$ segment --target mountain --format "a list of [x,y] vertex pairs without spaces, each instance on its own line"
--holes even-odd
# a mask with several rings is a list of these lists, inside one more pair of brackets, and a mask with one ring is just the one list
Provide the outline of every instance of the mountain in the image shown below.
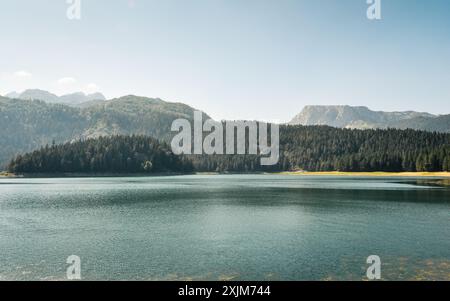
[[424,117],[417,117],[409,119],[398,121],[400,122],[393,122],[390,126],[394,128],[405,129],[409,128],[412,129],[432,131],[441,132],[445,132],[450,133],[450,115],[441,115],[439,116],[430,118]]
[[100,93],[86,94],[82,92],[78,92],[74,93],[60,96],[58,101],[56,102],[69,105],[80,105],[93,101],[105,101],[106,99],[104,95]]
[[[167,141],[172,137],[171,126],[173,120],[180,118],[192,120],[195,109],[184,104],[166,102],[160,99],[154,99],[130,95],[112,100],[99,102],[94,101],[91,105],[83,108],[45,102],[38,100],[33,101],[0,97],[0,166],[4,166],[11,158],[19,153],[24,153],[53,142],[58,143],[63,143],[83,138],[95,138],[100,136],[123,135],[145,135]],[[205,113],[205,119],[209,117]]]
[[[42,146],[71,142],[81,139],[96,138],[101,136],[128,135],[145,135],[164,141],[169,142],[174,135],[171,131],[172,122],[176,119],[181,118],[192,120],[195,109],[185,104],[167,102],[160,99],[142,97],[130,95],[119,98],[105,101],[101,100],[93,100],[83,103],[78,106],[70,106],[58,103],[49,103],[39,100],[25,100],[0,97],[0,167],[5,167],[9,160],[18,154],[32,151]],[[307,107],[294,123],[298,122],[308,124],[329,124],[338,127],[390,127],[426,129],[433,131],[448,132],[450,115],[436,116],[427,113],[405,112],[394,113],[374,112],[364,107]],[[34,95],[46,95],[45,91],[35,91]],[[296,163],[289,163],[290,166],[303,166]],[[29,90],[28,96],[32,95],[33,90]],[[204,113],[204,119],[210,118]],[[321,147],[317,146],[319,155]],[[284,139],[285,131],[280,138]],[[326,160],[332,160],[332,155]],[[344,138],[347,132],[343,132]]]
[[11,98],[15,99],[13,98],[19,98],[20,94],[14,91],[15,92],[11,92],[5,95],[5,97]]
[[106,99],[104,95],[100,93],[86,94],[82,92],[78,92],[66,95],[58,96],[47,91],[36,89],[28,89],[21,93],[13,92],[6,95],[6,97],[15,99],[28,100],[40,100],[49,103],[59,103],[74,106],[84,105],[82,104],[96,100],[105,101]]
[[450,132],[450,115],[446,115],[438,116],[427,113],[423,113],[411,111],[401,112],[394,112],[372,111],[366,107],[360,106],[307,106],[288,124],[295,125],[326,125],[334,127],[343,128],[368,129],[373,128],[397,128],[404,129],[409,128],[421,130],[446,132]]
[[14,98],[25,100],[40,100],[51,103],[55,103],[58,102],[58,96],[47,91],[36,89],[28,89],[21,93],[16,97]]

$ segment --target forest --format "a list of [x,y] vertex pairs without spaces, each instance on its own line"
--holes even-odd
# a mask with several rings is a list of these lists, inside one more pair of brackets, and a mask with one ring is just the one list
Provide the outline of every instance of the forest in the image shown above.
[[8,165],[9,172],[18,173],[74,173],[78,172],[91,173],[109,172],[114,173],[195,172],[270,172],[295,170],[314,171],[336,171],[365,172],[376,171],[397,172],[450,171],[450,134],[412,130],[384,129],[362,130],[336,128],[325,126],[302,126],[282,125],[280,129],[280,158],[278,164],[273,166],[260,166],[260,155],[194,155],[178,156],[174,155],[167,144],[146,136],[115,136],[94,138],[56,145],[48,145],[37,150],[14,158]]
[[192,172],[193,168],[191,163],[182,156],[177,156],[172,153],[168,145],[160,142],[155,139],[143,136],[136,136],[115,136],[94,138],[58,145],[45,146],[38,150],[23,155],[19,155],[9,164],[8,171],[15,173],[129,173]]

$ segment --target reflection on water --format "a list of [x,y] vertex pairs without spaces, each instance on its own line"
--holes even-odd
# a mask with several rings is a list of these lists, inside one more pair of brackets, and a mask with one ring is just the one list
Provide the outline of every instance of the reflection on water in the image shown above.
[[197,176],[130,178],[54,179],[0,179],[0,280],[65,280],[67,257],[73,254],[80,256],[82,263],[82,277],[86,280],[364,280],[367,266],[366,260],[369,255],[379,255],[382,261],[382,279],[387,280],[449,280],[450,242],[448,236],[450,221],[450,187],[440,184],[439,179],[383,178],[301,177],[266,175],[234,175],[230,176]]
[[418,179],[411,181],[406,181],[401,183],[420,186],[441,187],[449,187],[450,185],[450,178],[447,178],[443,179]]

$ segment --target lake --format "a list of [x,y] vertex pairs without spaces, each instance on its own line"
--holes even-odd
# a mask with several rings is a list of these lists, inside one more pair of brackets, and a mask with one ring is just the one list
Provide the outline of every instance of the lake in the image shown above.
[[81,257],[81,276],[85,280],[366,280],[367,259],[368,255],[378,255],[382,263],[382,280],[450,280],[450,187],[437,185],[417,178],[258,175],[193,175],[166,177],[70,178],[0,179],[0,280],[66,280],[67,257],[74,255]]

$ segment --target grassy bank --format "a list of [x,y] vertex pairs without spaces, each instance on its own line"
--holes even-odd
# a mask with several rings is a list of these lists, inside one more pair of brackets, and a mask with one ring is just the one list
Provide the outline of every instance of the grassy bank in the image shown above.
[[331,172],[317,172],[294,171],[290,172],[281,172],[277,174],[287,175],[310,176],[349,176],[360,177],[358,176],[365,177],[450,177],[450,172],[337,172],[339,171]]
[[0,172],[0,177],[17,177],[17,175],[4,171],[5,172]]

